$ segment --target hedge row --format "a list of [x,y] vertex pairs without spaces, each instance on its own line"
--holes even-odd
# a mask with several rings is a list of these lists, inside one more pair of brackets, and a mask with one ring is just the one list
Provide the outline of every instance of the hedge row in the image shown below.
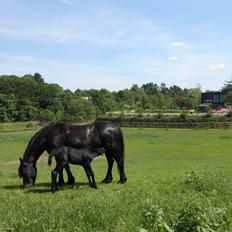
[[232,123],[230,122],[119,122],[119,124],[123,127],[127,127],[146,128],[196,128],[194,129],[200,128],[204,128],[217,129],[221,128],[225,129],[228,128],[232,128]]
[[207,115],[182,115],[163,115],[159,116],[155,115],[157,116],[148,116],[138,117],[140,116],[134,117],[103,117],[96,119],[99,120],[113,121],[124,122],[129,122],[127,123],[134,122],[158,122],[156,123],[164,122],[168,122],[172,123],[175,122],[180,123],[185,122],[232,122],[232,117],[220,116],[216,116],[214,115],[207,117]]
[[163,121],[152,121],[151,119],[148,121],[136,119],[136,120],[129,119],[109,118],[99,118],[96,120],[100,121],[104,120],[115,122],[119,124],[123,127],[127,127],[146,128],[197,128],[216,128],[232,128],[232,122],[230,121],[217,120],[213,121],[206,121],[208,120],[202,121],[175,121],[176,120],[170,121],[171,120]]

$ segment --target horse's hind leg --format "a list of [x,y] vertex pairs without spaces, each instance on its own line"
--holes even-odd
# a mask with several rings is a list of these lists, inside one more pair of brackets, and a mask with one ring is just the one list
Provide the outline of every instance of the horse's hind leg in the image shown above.
[[71,172],[69,164],[68,163],[65,167],[66,173],[67,171],[68,179],[68,180],[66,184],[69,185],[74,185],[75,183],[75,179]]
[[85,162],[83,166],[85,170],[87,177],[89,181],[89,186],[93,188],[97,189],[97,185],[95,181],[94,174],[94,173],[91,167],[90,162]]
[[107,159],[108,167],[107,173],[106,176],[102,181],[102,183],[106,183],[107,184],[111,182],[112,182],[113,177],[112,174],[112,169],[114,161],[114,160],[112,155],[113,154],[108,151],[106,151],[105,154]]
[[116,154],[115,153],[114,158],[117,164],[119,173],[120,175],[120,179],[118,183],[121,183],[122,184],[126,182],[127,180],[127,178],[125,174],[124,167],[124,162],[123,158],[119,156]]

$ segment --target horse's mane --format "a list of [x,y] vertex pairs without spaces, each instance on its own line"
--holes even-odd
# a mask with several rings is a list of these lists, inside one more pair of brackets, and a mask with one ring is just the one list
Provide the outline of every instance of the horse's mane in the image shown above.
[[28,155],[30,150],[34,145],[35,142],[37,142],[37,140],[41,134],[42,134],[46,135],[50,128],[54,126],[57,123],[49,123],[49,124],[42,128],[34,134],[28,143],[27,147],[24,153],[23,158],[27,158],[27,154]]

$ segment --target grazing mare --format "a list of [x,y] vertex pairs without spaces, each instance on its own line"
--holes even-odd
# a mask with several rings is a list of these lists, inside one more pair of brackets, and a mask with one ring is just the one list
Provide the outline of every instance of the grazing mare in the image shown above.
[[77,149],[65,146],[61,146],[63,147],[53,149],[49,155],[48,164],[51,165],[53,155],[55,157],[56,161],[56,165],[55,169],[51,172],[52,182],[51,190],[53,193],[57,190],[59,190],[59,186],[57,183],[57,177],[58,173],[62,172],[68,163],[73,164],[82,165],[85,171],[89,182],[89,186],[97,189],[97,185],[95,181],[94,174],[94,173],[91,166],[92,159],[96,157],[103,154],[106,150],[103,148],[85,148]]
[[[71,147],[79,149],[88,147],[97,148],[104,148],[108,164],[108,168],[106,176],[103,180],[104,183],[110,183],[112,180],[112,169],[114,161],[115,160],[117,164],[120,176],[119,183],[125,183],[127,179],[124,169],[124,139],[120,128],[118,125],[111,122],[100,121],[91,124],[81,125],[74,125],[63,122],[51,123],[40,130],[33,136],[29,142],[22,158],[20,157],[19,176],[23,178],[23,185],[26,187],[30,187],[34,185],[37,176],[36,163],[38,159],[45,150],[50,154],[53,149],[65,146]],[[68,165],[64,168],[67,170],[69,184],[73,184],[74,180]]]

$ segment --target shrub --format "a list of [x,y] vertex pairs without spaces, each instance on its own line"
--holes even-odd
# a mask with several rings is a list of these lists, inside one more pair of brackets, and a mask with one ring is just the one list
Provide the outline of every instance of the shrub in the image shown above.
[[187,174],[187,177],[185,181],[184,182],[184,191],[188,190],[192,190],[200,192],[205,191],[208,189],[205,182],[204,181],[203,176],[199,173],[201,172],[195,171],[190,172],[192,173]]
[[180,118],[182,121],[186,121],[187,117],[187,111],[184,107],[180,114]]
[[226,115],[226,117],[232,118],[232,110],[230,110]]
[[212,108],[208,106],[206,108],[206,112],[205,117],[208,118],[212,117]]
[[177,221],[175,225],[175,231],[180,232],[184,232],[182,231],[188,232],[199,231],[207,231],[205,227],[204,226],[205,219],[203,215],[204,215],[202,211],[198,206],[197,204],[193,203],[185,203],[183,207],[180,211],[178,215]]
[[162,209],[151,201],[149,200],[147,200],[146,205],[143,209],[142,214],[142,223],[143,229],[142,227],[141,231],[146,231],[163,232],[161,231],[173,232],[173,231],[168,225],[165,220],[164,215],[164,213]]

